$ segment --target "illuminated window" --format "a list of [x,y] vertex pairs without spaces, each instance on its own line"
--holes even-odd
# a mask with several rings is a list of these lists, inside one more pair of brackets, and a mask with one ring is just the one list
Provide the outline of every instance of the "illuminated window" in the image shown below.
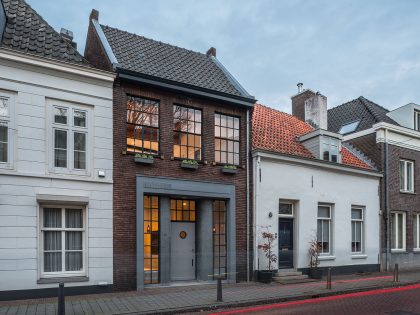
[[227,249],[226,216],[226,201],[221,200],[217,200],[213,202],[213,274],[223,276],[223,278],[226,278],[227,266]]
[[174,121],[174,134],[173,157],[178,158],[196,160],[201,160],[201,128],[202,114],[201,110],[174,105],[173,109]]
[[174,222],[195,222],[196,220],[196,201],[194,200],[185,200],[177,199],[179,200],[171,199],[170,207],[171,213],[171,221]]
[[157,155],[159,151],[159,101],[142,98],[139,97],[129,96],[127,104],[127,151],[137,153]]
[[157,196],[144,196],[144,267],[144,284],[152,284],[159,283],[159,213],[159,200]]
[[240,122],[239,118],[225,115],[221,114],[215,114],[215,162],[220,163],[235,165],[239,165],[240,137]]

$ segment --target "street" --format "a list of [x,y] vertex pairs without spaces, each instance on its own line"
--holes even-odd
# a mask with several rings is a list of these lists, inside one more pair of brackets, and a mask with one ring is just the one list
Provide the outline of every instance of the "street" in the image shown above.
[[322,298],[265,305],[260,305],[243,308],[224,310],[217,312],[209,313],[212,314],[224,315],[235,314],[313,314],[315,315],[320,314],[324,315],[329,314],[351,315],[370,314],[412,315],[420,313],[420,285],[412,285],[406,287],[386,289],[381,289],[372,291],[326,297]]

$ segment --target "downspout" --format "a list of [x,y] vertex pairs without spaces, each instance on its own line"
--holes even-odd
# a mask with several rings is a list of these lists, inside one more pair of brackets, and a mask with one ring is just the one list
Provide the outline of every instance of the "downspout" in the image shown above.
[[249,231],[250,221],[250,208],[249,204],[250,200],[249,193],[250,195],[249,182],[249,157],[250,153],[249,146],[250,137],[249,122],[250,124],[249,117],[249,109],[247,109],[246,118],[246,153],[246,223],[246,233],[247,251],[246,249],[247,257],[247,282],[251,281],[250,280],[250,235]]
[[387,134],[388,130],[386,128],[385,131],[385,142],[384,155],[385,169],[384,180],[385,202],[386,218],[385,216],[386,222],[385,226],[386,230],[385,232],[386,242],[386,271],[389,271],[390,249],[391,245],[390,238],[390,230],[391,226],[390,217],[389,200],[388,181],[389,168],[388,157],[388,149]]

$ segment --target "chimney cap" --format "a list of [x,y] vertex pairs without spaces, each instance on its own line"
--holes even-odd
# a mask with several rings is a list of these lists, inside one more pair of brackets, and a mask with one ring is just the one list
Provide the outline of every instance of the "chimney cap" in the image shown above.
[[99,21],[99,11],[95,9],[92,9],[91,14],[90,12],[89,20],[94,20]]
[[297,82],[298,92],[299,93],[301,93],[303,89],[303,83],[299,82],[298,84]]
[[211,56],[216,57],[216,48],[212,47],[210,47],[206,53],[207,56]]

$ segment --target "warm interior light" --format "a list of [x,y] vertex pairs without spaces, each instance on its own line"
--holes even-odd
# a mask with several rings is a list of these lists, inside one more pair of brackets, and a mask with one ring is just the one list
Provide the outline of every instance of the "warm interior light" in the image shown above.
[[217,232],[216,231],[216,227],[214,225],[212,231],[213,229],[213,233]]
[[150,225],[148,225],[147,228],[147,233],[150,233]]

